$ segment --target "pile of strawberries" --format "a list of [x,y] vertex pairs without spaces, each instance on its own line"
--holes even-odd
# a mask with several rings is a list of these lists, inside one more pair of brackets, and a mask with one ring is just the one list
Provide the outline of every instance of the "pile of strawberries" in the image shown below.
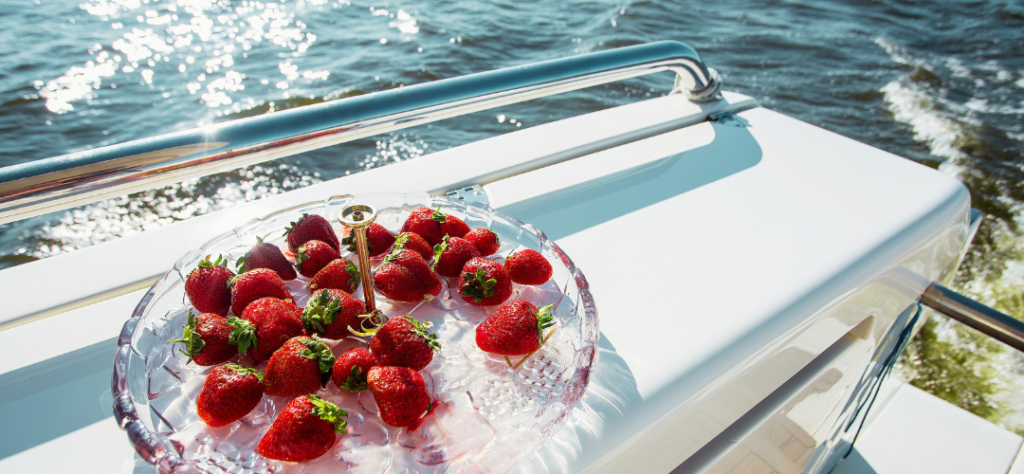
[[[352,236],[339,240],[329,222],[320,215],[303,215],[286,230],[287,252],[270,243],[260,241],[237,261],[234,273],[220,256],[213,262],[208,255],[186,278],[185,291],[199,316],[190,313],[181,338],[171,341],[183,343],[182,351],[196,365],[213,366],[196,401],[197,414],[211,428],[230,424],[249,414],[265,395],[295,397],[283,410],[258,445],[258,453],[267,458],[295,462],[312,460],[326,453],[345,430],[347,412],[314,394],[331,383],[348,392],[371,391],[383,422],[396,427],[414,427],[431,408],[431,399],[420,371],[426,367],[440,348],[436,335],[429,332],[430,325],[407,315],[388,319],[369,314],[364,303],[351,295],[361,283],[361,271],[351,260],[341,257],[341,244],[355,252]],[[507,356],[531,354],[543,345],[544,329],[554,325],[550,305],[539,308],[526,300],[509,301],[514,283],[536,285],[549,281],[553,267],[539,252],[527,249],[511,255],[502,263],[487,258],[501,247],[497,234],[487,228],[470,229],[460,218],[427,208],[418,208],[411,213],[397,236],[375,222],[366,229],[371,257],[383,257],[372,278],[376,292],[391,300],[409,302],[433,299],[442,289],[441,277],[452,278],[464,302],[482,307],[505,303],[476,328],[476,344],[484,351]],[[285,282],[300,275],[309,279],[310,298],[304,308],[297,307]],[[372,336],[366,348],[357,347],[335,357],[325,340]],[[242,361],[253,368],[226,362]]]

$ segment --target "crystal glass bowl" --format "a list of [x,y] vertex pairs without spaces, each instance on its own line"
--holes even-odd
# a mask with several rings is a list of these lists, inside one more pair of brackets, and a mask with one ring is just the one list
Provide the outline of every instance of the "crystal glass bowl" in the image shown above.
[[[344,195],[283,210],[252,221],[218,237],[186,255],[148,291],[121,332],[114,364],[113,391],[115,416],[142,458],[166,472],[373,472],[502,472],[512,467],[563,426],[569,412],[583,396],[597,352],[598,326],[597,312],[585,278],[564,253],[538,229],[484,205],[422,194],[370,194],[358,196]],[[443,348],[422,372],[435,407],[416,428],[393,428],[381,422],[371,392],[347,393],[329,384],[317,394],[348,411],[348,427],[325,456],[306,463],[289,463],[266,459],[256,453],[257,444],[290,398],[265,396],[256,410],[237,422],[218,428],[208,428],[195,413],[195,400],[210,369],[187,363],[179,345],[165,342],[180,337],[188,312],[194,311],[184,294],[184,279],[206,255],[222,255],[233,262],[261,238],[285,248],[282,235],[286,227],[303,213],[323,215],[341,232],[338,216],[342,208],[355,203],[373,205],[379,214],[376,221],[396,234],[410,212],[420,206],[438,208],[463,219],[471,228],[486,227],[498,233],[502,246],[491,258],[500,261],[514,251],[528,247],[540,251],[554,266],[553,278],[541,286],[515,285],[512,299],[525,299],[537,305],[555,304],[556,332],[544,346],[516,371],[502,357],[482,352],[475,344],[475,327],[499,306],[481,307],[466,304],[453,288],[457,280],[445,280],[441,294],[430,302],[408,303],[392,302],[377,294],[377,305],[389,318],[407,314],[431,323]],[[308,278],[286,282],[300,307],[306,304]],[[368,340],[351,337],[327,342],[337,355]],[[246,356],[238,357],[240,364],[264,368]],[[343,256],[358,264],[357,257],[343,250]],[[362,300],[361,288],[352,295]]]

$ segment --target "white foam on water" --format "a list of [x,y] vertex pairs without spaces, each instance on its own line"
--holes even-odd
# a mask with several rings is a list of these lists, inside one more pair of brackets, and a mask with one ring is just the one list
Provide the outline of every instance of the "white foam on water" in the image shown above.
[[940,170],[956,178],[963,168],[956,164],[956,160],[966,158],[965,154],[955,147],[956,138],[965,131],[963,125],[944,116],[936,109],[934,101],[930,96],[915,86],[903,84],[903,80],[898,79],[881,88],[887,108],[893,115],[894,119],[911,127],[915,140],[927,144],[932,154],[947,159],[939,166]]

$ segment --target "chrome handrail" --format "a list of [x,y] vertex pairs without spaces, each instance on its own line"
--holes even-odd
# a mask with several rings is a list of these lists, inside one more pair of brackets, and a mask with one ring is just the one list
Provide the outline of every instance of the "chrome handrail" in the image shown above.
[[541,97],[669,70],[677,72],[676,87],[685,91],[693,101],[718,100],[721,81],[716,72],[705,65],[695,50],[680,42],[666,41],[622,48],[530,64],[415,85],[228,122],[7,167],[0,169],[0,224],[78,206],[139,191],[417,125]]
[[1020,351],[1024,352],[1024,323],[1014,318],[958,293],[937,283],[932,283],[924,292],[920,299],[921,303],[942,314],[975,329]]

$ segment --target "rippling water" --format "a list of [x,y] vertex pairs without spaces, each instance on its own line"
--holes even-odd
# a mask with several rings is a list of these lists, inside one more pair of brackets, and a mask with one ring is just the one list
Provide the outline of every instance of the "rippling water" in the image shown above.
[[[768,107],[936,168],[963,179],[986,219],[956,283],[962,290],[1019,317],[1024,309],[1024,221],[1024,5],[1019,1],[748,1],[716,2],[589,1],[535,2],[503,0],[488,2],[412,1],[378,2],[321,0],[272,2],[225,0],[14,0],[0,9],[0,138],[0,167],[230,119],[480,71],[662,39],[686,41],[723,74],[727,88],[752,96]],[[64,252],[323,180],[391,163],[510,130],[659,95],[668,90],[670,78],[658,76],[591,89],[306,154],[79,209],[0,226],[0,267]],[[944,338],[957,338],[946,326]]]

